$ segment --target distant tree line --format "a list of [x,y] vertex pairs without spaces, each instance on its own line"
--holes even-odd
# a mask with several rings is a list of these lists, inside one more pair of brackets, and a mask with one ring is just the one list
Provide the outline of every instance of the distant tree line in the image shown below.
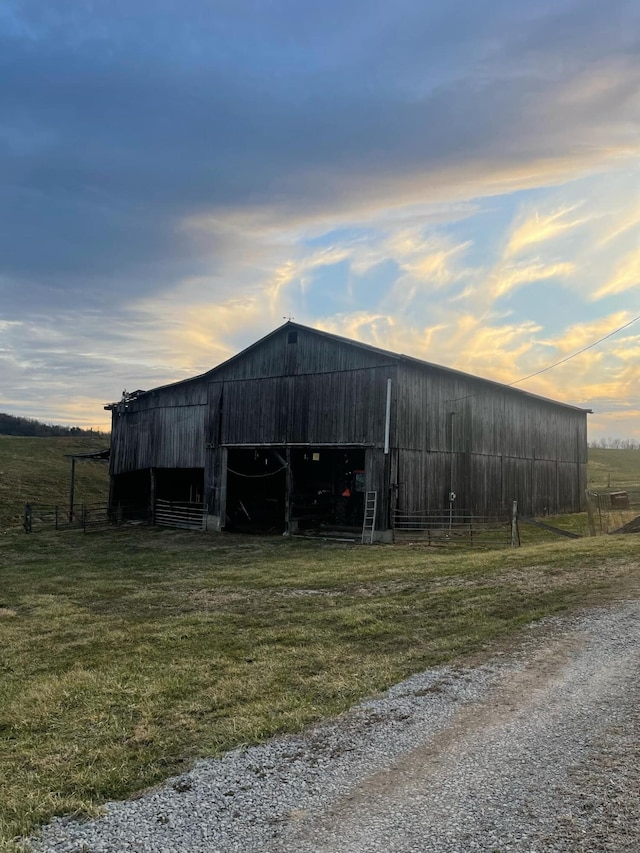
[[588,441],[588,446],[594,448],[618,449],[629,450],[640,450],[640,440],[628,438],[624,439],[611,437],[604,437],[597,440]]
[[0,413],[0,435],[22,436],[29,437],[99,436],[105,434],[92,429],[83,429],[78,427],[51,425],[29,418],[21,417]]

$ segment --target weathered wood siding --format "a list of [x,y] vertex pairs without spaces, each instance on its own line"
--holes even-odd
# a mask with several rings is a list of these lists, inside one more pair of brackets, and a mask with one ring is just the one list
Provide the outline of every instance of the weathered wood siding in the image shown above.
[[318,374],[349,371],[396,364],[398,360],[383,353],[377,353],[328,336],[320,335],[310,330],[297,328],[295,343],[289,343],[289,333],[285,327],[277,334],[255,345],[208,374],[210,379],[227,381],[293,375]]
[[205,451],[206,384],[195,382],[188,382],[150,392],[131,402],[127,411],[112,411],[111,455],[110,471],[113,476],[123,473],[148,468],[203,468]]
[[447,506],[450,488],[457,494],[456,505],[483,515],[517,500],[522,514],[577,511],[582,507],[586,478],[586,412],[536,398],[471,377],[465,377],[437,368],[404,365],[400,368],[396,428],[398,447],[398,505],[407,510],[436,509]]
[[387,378],[395,374],[395,368],[378,367],[340,372],[228,381],[223,383],[220,443],[228,445],[288,444],[384,445],[386,393]]

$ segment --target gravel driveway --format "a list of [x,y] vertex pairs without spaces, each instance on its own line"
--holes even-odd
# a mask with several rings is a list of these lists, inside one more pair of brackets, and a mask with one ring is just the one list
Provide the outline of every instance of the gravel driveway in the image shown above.
[[441,851],[640,851],[640,602],[633,600],[565,619],[548,619],[531,627],[518,646],[474,668],[436,668],[415,676],[339,718],[296,737],[277,739],[261,746],[234,751],[217,760],[201,761],[189,772],[136,800],[109,804],[104,817],[87,823],[55,820],[32,845],[34,850],[73,853],[243,851],[338,853]]

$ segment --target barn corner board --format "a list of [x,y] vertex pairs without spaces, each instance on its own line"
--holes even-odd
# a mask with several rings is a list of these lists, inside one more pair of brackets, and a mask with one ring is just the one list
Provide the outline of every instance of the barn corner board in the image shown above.
[[107,407],[112,413],[110,506],[153,519],[157,502],[176,508],[177,517],[190,517],[189,508],[201,507],[200,523],[209,529],[265,529],[287,532],[327,528],[356,529],[362,526],[366,492],[377,492],[375,530],[383,539],[391,530],[395,513],[457,508],[478,515],[489,515],[517,501],[521,513],[531,515],[581,510],[586,483],[588,410],[542,398],[508,386],[289,322],[209,372],[174,384],[129,394]]

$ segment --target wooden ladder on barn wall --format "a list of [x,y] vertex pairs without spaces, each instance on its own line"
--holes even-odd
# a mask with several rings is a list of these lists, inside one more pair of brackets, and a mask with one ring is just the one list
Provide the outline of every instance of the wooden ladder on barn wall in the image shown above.
[[362,544],[372,544],[374,536],[376,512],[377,510],[377,491],[367,491],[365,497],[364,514],[362,536]]

